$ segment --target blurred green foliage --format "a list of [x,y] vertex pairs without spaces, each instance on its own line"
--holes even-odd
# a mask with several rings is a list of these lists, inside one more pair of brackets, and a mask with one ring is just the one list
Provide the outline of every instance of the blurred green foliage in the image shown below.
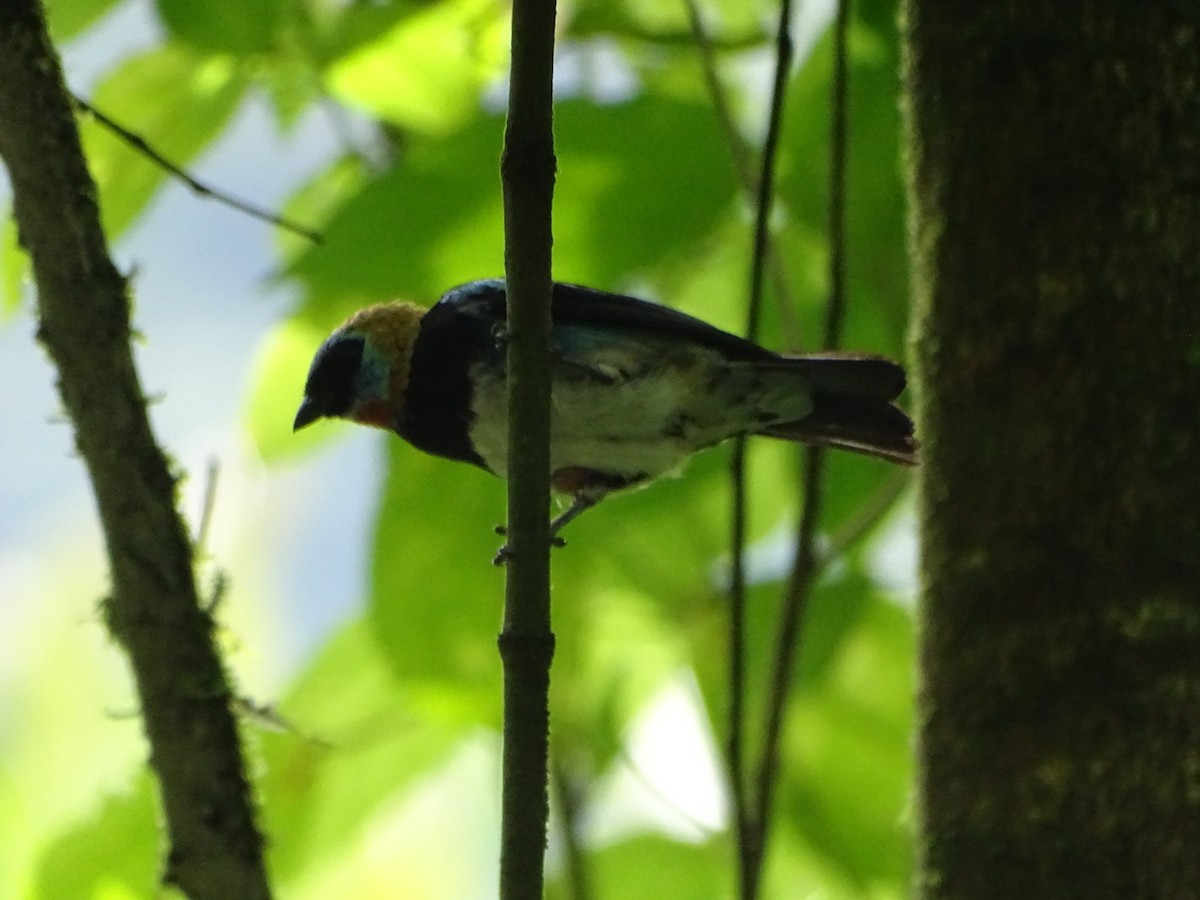
[[[97,89],[94,104],[183,165],[220,138],[241,106],[265,90],[282,128],[317,103],[339,103],[374,122],[377,147],[351,146],[298,193],[287,212],[320,224],[327,242],[313,247],[283,235],[279,272],[301,286],[304,300],[264,343],[249,395],[247,430],[265,460],[311,451],[337,428],[293,439],[288,425],[311,352],[332,326],[357,306],[398,296],[430,302],[453,283],[502,273],[498,90],[507,64],[507,8],[490,0],[403,2],[157,0],[163,42],[117,65]],[[289,728],[245,724],[279,896],[397,897],[488,895],[497,795],[463,794],[466,770],[494,779],[501,674],[496,645],[503,577],[489,562],[503,514],[503,484],[482,473],[427,457],[392,439],[376,518],[366,617],[334,633],[277,705]],[[570,528],[568,547],[555,553],[554,753],[580,790],[580,838],[594,898],[733,897],[733,837],[711,821],[688,838],[643,819],[622,827],[607,784],[632,766],[631,725],[668,686],[688,679],[709,741],[678,752],[724,771],[706,752],[724,743],[727,704],[725,570],[728,540],[727,453],[717,449],[692,462],[683,476],[608,502]],[[744,319],[751,212],[706,90],[682,3],[672,0],[582,0],[561,10],[560,53],[572,62],[557,105],[556,276],[651,295],[736,331]],[[891,472],[875,462],[836,456],[829,460],[824,535],[853,534],[814,587],[792,699],[766,884],[769,897],[901,897],[908,884],[912,624],[873,572],[871,550]],[[857,3],[851,43],[848,344],[902,356],[907,294],[896,110],[897,49],[891,2]],[[159,865],[153,788],[140,765],[123,782],[93,788],[102,799],[0,861],[0,895],[50,898],[151,897]],[[777,241],[804,341],[819,333],[825,281],[830,65],[829,35],[822,32],[792,73],[780,167]],[[763,442],[751,448],[753,582],[749,613],[751,751],[767,694],[777,615],[799,491],[793,448]],[[751,149],[759,144],[772,3],[701,0],[733,109]],[[112,235],[141,216],[165,175],[134,150],[85,121],[85,141]],[[70,39],[109,10],[102,0],[59,0],[51,6],[57,37]],[[550,855],[550,897],[571,897],[558,838]],[[762,340],[783,347],[785,321],[772,294]],[[0,745],[5,758],[37,751],[15,738]],[[8,265],[3,296],[10,307],[21,288]],[[722,795],[723,789],[698,775],[694,792]],[[0,252],[18,253],[7,229]]]

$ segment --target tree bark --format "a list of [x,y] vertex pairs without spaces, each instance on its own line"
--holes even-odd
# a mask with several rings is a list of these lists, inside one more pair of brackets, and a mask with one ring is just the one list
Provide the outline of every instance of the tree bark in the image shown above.
[[109,630],[130,656],[150,748],[150,763],[158,776],[170,846],[162,877],[196,900],[255,900],[270,897],[226,676],[214,645],[212,619],[196,598],[189,536],[175,509],[175,480],[151,432],[131,351],[127,283],[111,262],[99,218],[95,187],[87,170],[58,59],[50,43],[38,0],[4,0],[0,5],[0,154],[11,176],[14,210],[22,245],[30,254],[38,292],[39,335],[59,371],[59,389],[95,494],[112,576],[111,594],[104,605]]
[[923,536],[919,721],[919,893],[926,898],[1183,898],[1200,896],[1200,338],[1200,13],[1186,3],[962,3],[957,0],[907,0],[905,69],[921,431],[925,442],[920,507]]

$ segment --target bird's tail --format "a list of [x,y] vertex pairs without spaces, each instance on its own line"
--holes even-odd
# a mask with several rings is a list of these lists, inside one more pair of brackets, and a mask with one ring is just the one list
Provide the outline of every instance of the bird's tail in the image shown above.
[[905,465],[917,465],[918,447],[911,419],[891,402],[904,390],[906,378],[903,368],[896,363],[880,357],[839,354],[822,354],[784,359],[784,365],[792,371],[803,375],[812,388],[813,409],[800,420],[774,425],[762,431],[764,435],[811,444],[838,448],[861,453]]

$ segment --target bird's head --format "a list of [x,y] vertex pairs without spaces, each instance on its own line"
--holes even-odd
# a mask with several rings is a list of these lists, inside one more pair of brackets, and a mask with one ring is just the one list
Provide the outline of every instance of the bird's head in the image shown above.
[[393,429],[403,408],[413,348],[425,310],[412,304],[396,302],[368,307],[357,312],[330,335],[316,352],[307,377],[303,400],[294,421],[295,431],[320,418],[335,417],[386,429]]

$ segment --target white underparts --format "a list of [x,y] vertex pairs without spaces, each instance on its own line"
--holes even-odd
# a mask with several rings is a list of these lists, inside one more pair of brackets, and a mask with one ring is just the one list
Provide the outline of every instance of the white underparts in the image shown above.
[[[574,466],[622,476],[658,476],[677,468],[689,455],[739,434],[803,418],[812,408],[807,384],[795,377],[747,363],[727,363],[712,353],[696,352],[668,360],[623,359],[616,352],[599,359],[590,355],[585,365],[575,361],[556,360],[552,399],[551,471]],[[472,374],[473,389],[471,442],[493,472],[502,475],[507,471],[507,389],[499,373],[479,367]]]

